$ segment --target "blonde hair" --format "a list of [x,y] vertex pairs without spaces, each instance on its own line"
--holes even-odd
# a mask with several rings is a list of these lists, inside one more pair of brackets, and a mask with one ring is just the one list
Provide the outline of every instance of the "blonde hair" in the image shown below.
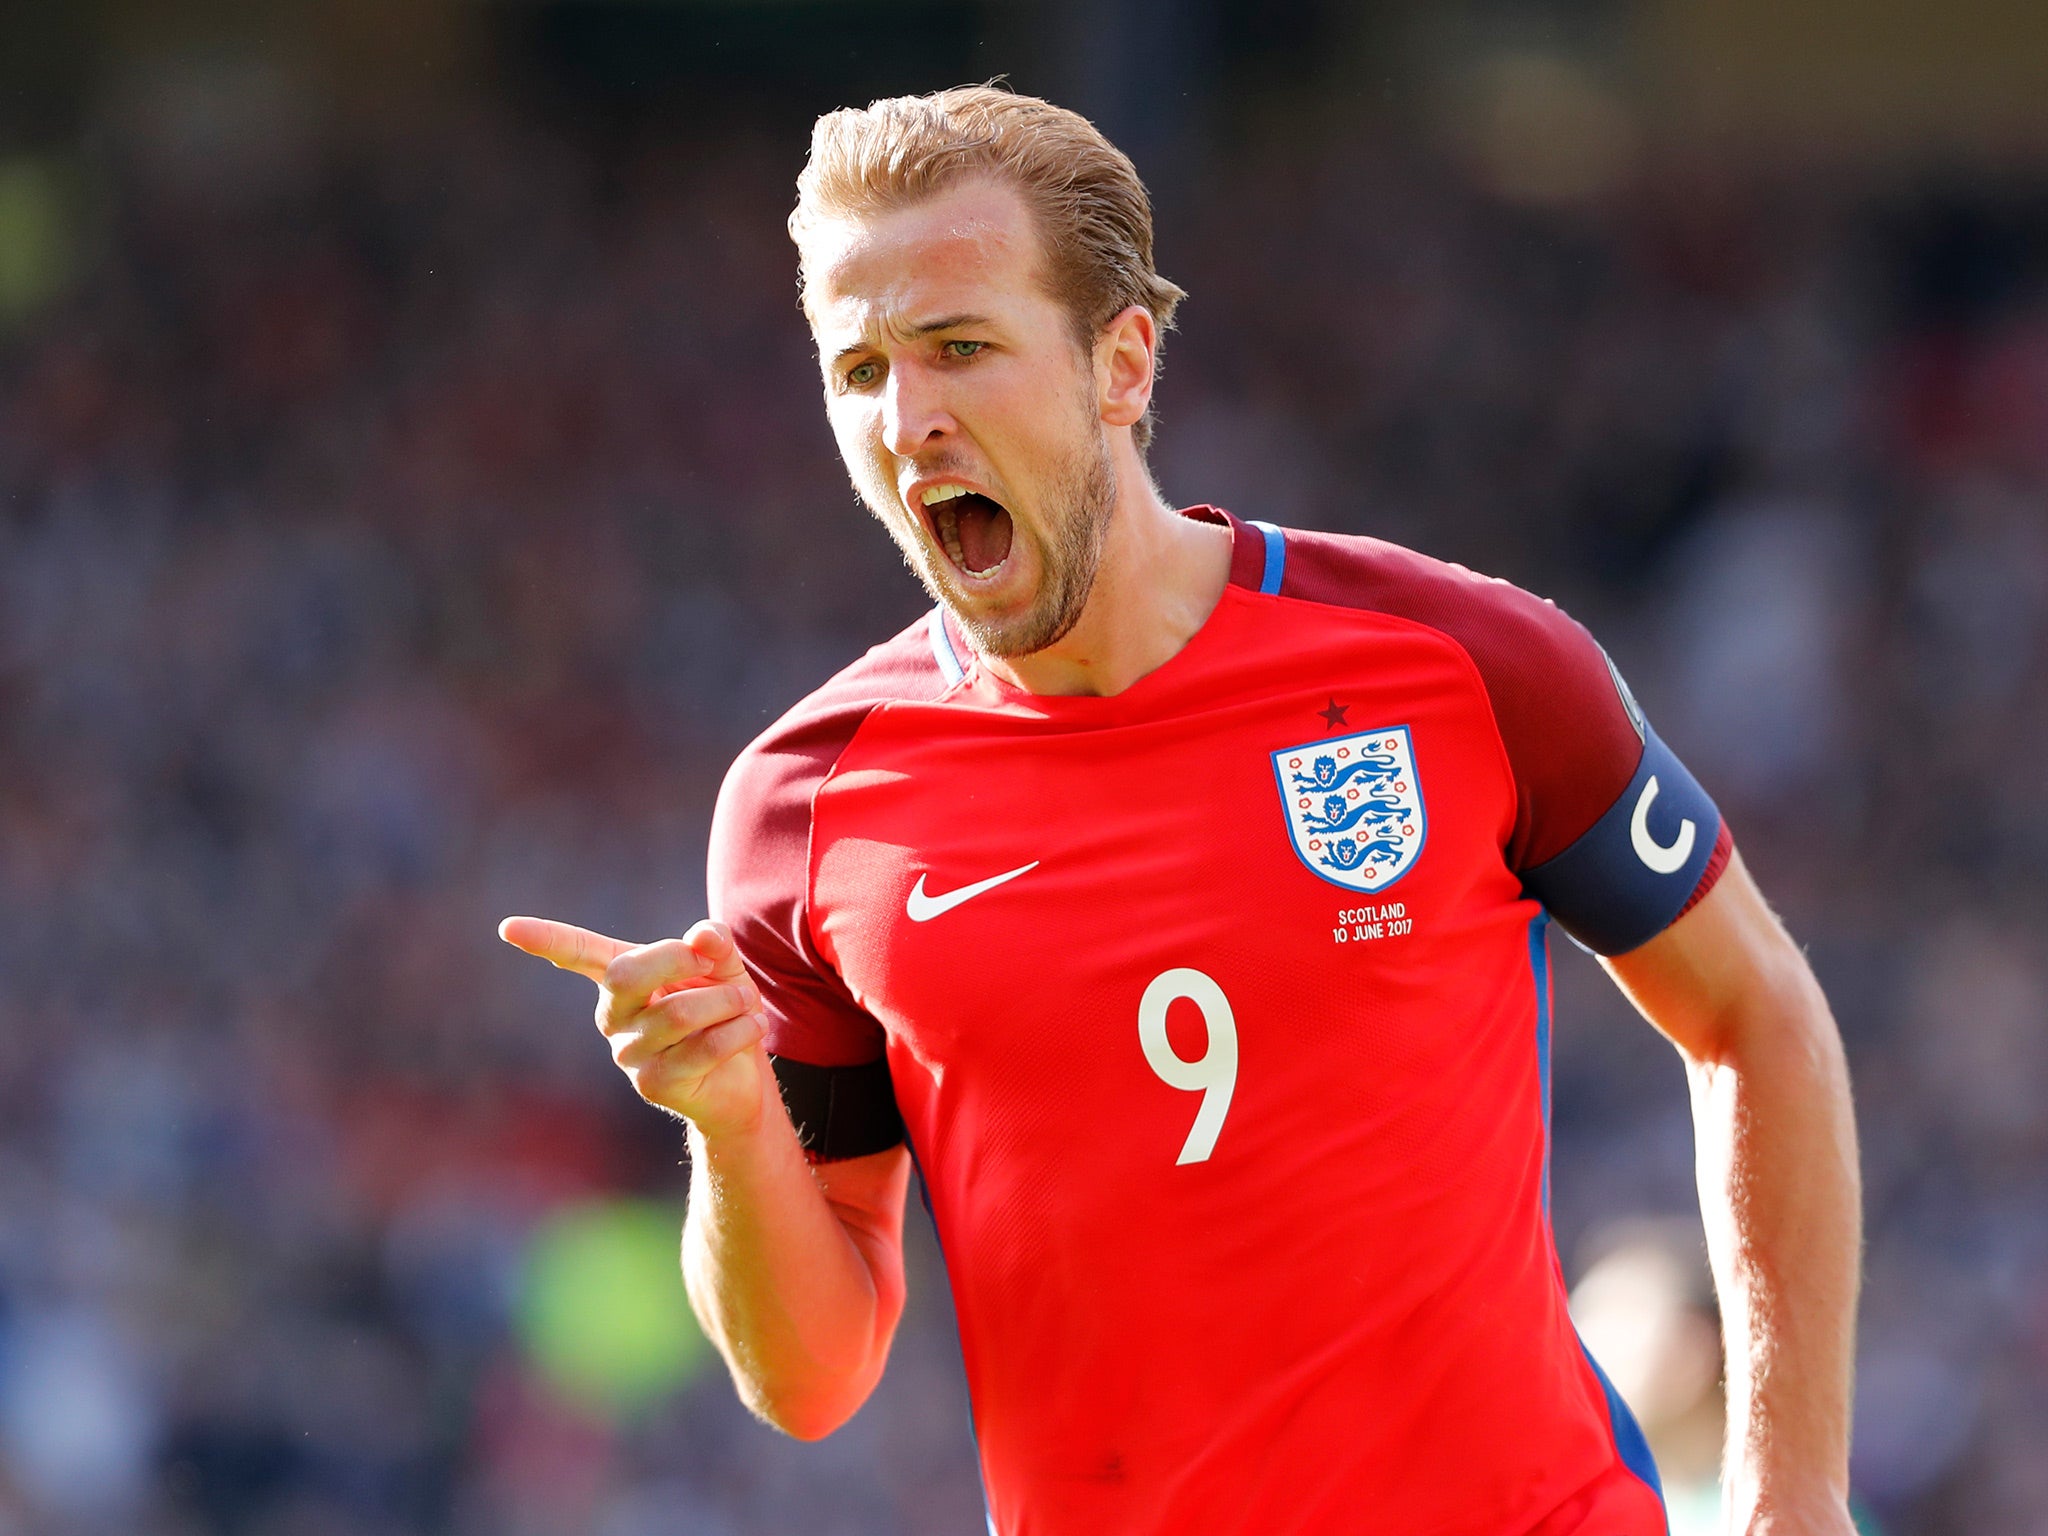
[[[864,108],[837,109],[818,118],[788,227],[801,252],[806,229],[825,218],[871,215],[921,200],[978,174],[998,177],[1016,188],[1034,214],[1042,238],[1049,294],[1069,310],[1080,345],[1090,349],[1106,322],[1133,304],[1146,307],[1163,337],[1185,292],[1154,270],[1150,199],[1131,161],[1082,116],[1040,99],[991,85],[879,100]],[[1149,446],[1152,424],[1150,409],[1132,429],[1140,452]]]

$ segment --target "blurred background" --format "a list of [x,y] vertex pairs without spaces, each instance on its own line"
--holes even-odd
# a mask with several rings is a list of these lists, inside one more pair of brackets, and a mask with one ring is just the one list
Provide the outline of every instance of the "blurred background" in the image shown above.
[[[2020,1],[1065,0],[353,0],[301,5],[77,0],[0,9],[0,1533],[972,1536],[982,1516],[950,1318],[926,1223],[914,1219],[913,1307],[883,1390],[831,1441],[796,1447],[749,1420],[684,1316],[672,1251],[686,1175],[677,1128],[634,1098],[589,1025],[590,989],[498,944],[499,915],[539,911],[645,940],[702,915],[705,821],[729,757],[788,704],[923,606],[832,455],[782,224],[816,110],[1001,74],[1096,116],[1156,188],[1161,269],[1192,291],[1166,355],[1155,466],[1169,495],[1288,524],[1379,533],[1551,594],[1604,638],[1662,731],[1710,787],[1835,1001],[1859,1091],[1869,1230],[1854,1479],[1868,1527],[1894,1534],[2048,1532],[2048,443],[2048,10]],[[1584,958],[1560,944],[1554,1210],[1584,1327],[1650,1421],[1682,1521],[1711,1499],[1717,1408],[1681,1065]]]

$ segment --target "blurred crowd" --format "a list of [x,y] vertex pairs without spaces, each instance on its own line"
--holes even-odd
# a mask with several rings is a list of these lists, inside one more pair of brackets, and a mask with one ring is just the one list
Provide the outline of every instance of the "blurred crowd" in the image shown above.
[[[974,1533],[983,1521],[941,1270],[919,1220],[912,1313],[883,1391],[840,1436],[800,1448],[747,1419],[715,1363],[630,1411],[602,1412],[552,1387],[518,1330],[522,1254],[548,1213],[620,1193],[679,1203],[687,1180],[678,1128],[634,1099],[588,1024],[589,988],[500,946],[495,920],[525,910],[649,939],[700,917],[707,813],[729,757],[784,707],[923,606],[832,455],[784,231],[801,132],[658,133],[597,146],[524,120],[464,110],[394,141],[105,139],[92,154],[76,279],[0,335],[0,1533],[272,1536]],[[1160,266],[1193,294],[1166,351],[1155,467],[1169,495],[1279,522],[1389,536],[1553,595],[1605,640],[1663,733],[1719,798],[1750,864],[1812,956],[1842,1020],[1859,1098],[1869,1232],[1854,1477],[1873,1525],[1893,1534],[2048,1530],[2048,804],[2048,308],[2030,240],[2048,183],[1854,180],[1661,159],[1596,204],[1523,206],[1385,131],[1295,127],[1230,142],[1161,208]],[[1689,1113],[1678,1059],[1577,955],[1560,966],[1555,1190],[1560,1246],[1574,1279],[1617,1220],[1692,1210]]]

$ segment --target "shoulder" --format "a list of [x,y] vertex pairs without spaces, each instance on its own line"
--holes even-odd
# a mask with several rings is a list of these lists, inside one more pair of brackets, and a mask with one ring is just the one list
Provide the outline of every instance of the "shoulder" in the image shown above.
[[1506,581],[1373,538],[1289,530],[1280,596],[1383,613],[1430,628],[1464,651],[1478,675],[1515,777],[1519,804],[1511,863],[1524,869],[1556,854],[1604,811],[1628,783],[1644,753],[1645,729],[1640,713],[1603,649],[1584,627],[1553,603]]
[[[781,1060],[830,1069],[873,1063],[882,1053],[882,1031],[857,1005],[814,943],[808,912],[812,801],[818,789],[872,710],[892,700],[937,698],[949,685],[932,648],[925,620],[862,656],[784,714],[738,756],[725,778],[713,816],[707,862],[707,887],[712,917],[729,924],[741,953],[762,990],[770,1051]],[[839,1145],[829,1134],[820,1145]]]
[[1485,690],[1514,781],[1518,813],[1503,856],[1531,894],[1583,942],[1603,954],[1625,953],[1667,927],[1710,890],[1730,857],[1732,842],[1710,797],[1651,729],[1608,656],[1586,630],[1555,605],[1511,584],[1374,539],[1289,531],[1279,596],[1391,614],[1441,633],[1468,655]]
[[739,754],[725,776],[712,817],[706,874],[713,916],[735,923],[769,921],[786,930],[794,943],[807,883],[812,798],[871,711],[894,699],[935,699],[950,685],[933,651],[926,618],[874,647],[786,712]]
[[738,755],[724,779],[713,827],[739,827],[798,808],[807,816],[810,798],[874,708],[897,699],[936,699],[951,685],[934,654],[929,614],[886,641],[875,646],[785,712]]
[[899,699],[930,700],[940,695],[951,685],[934,652],[932,614],[928,612],[896,635],[870,649],[784,713],[742,752],[739,762],[772,762],[785,758],[812,759],[822,752],[837,754],[873,707]]
[[1553,603],[1506,581],[1375,538],[1289,529],[1280,595],[1338,606],[1371,610],[1403,618],[1442,632],[1470,655],[1491,688],[1498,682],[1512,687],[1529,679],[1584,665],[1590,658],[1602,680],[1608,675],[1604,655],[1586,630]]

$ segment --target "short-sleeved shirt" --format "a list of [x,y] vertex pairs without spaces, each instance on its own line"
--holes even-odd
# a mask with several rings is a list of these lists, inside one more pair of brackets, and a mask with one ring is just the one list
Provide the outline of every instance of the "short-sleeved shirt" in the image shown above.
[[1713,803],[1648,726],[1598,644],[1559,609],[1514,587],[1373,539],[1273,529],[1197,507],[1233,534],[1231,581],[1205,624],[1173,658],[1114,697],[1037,697],[989,673],[941,609],[859,660],[764,733],[730,770],[714,823],[711,898],[763,988],[778,1074],[812,1156],[830,1159],[911,1141],[954,1291],[992,1527],[1003,1536],[1182,1536],[1186,1533],[1652,1533],[1666,1525],[1647,1448],[1572,1328],[1548,1216],[1549,922],[1609,955],[1645,943],[1706,894],[1730,853]]

